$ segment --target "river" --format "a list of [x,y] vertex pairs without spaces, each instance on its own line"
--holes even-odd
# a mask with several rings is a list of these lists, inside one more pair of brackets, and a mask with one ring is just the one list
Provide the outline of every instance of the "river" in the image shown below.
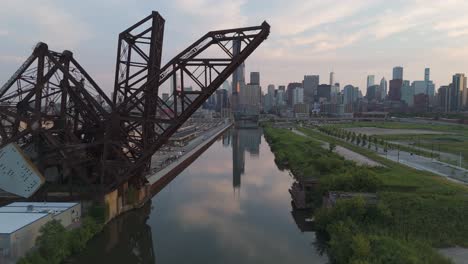
[[294,220],[290,194],[288,190],[294,181],[287,171],[280,171],[274,162],[274,156],[263,136],[261,129],[231,129],[220,138],[143,208],[129,213],[113,221],[105,227],[104,231],[92,240],[82,254],[71,259],[68,263],[111,263],[115,264],[144,263],[270,263],[327,263],[327,256],[319,254],[315,246],[315,234],[311,232],[302,232]]

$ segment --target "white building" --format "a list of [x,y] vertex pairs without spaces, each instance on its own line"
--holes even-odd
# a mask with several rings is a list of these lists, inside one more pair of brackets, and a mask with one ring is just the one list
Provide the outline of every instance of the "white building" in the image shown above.
[[380,99],[385,99],[387,95],[388,92],[387,81],[384,77],[381,80],[380,85],[380,89],[382,98]]
[[64,227],[69,227],[69,226],[80,221],[81,213],[81,204],[77,203],[48,203],[26,202],[15,202],[0,208],[0,263],[11,264],[15,263],[19,258],[23,256],[31,249],[35,246],[35,242],[40,233],[40,228],[48,222],[54,220],[59,220]]
[[304,89],[300,87],[298,87],[293,90],[293,105],[297,104],[301,104],[304,103]]

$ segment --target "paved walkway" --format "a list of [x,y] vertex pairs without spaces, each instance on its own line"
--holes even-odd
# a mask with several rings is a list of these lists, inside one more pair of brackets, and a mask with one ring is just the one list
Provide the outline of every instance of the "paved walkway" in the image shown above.
[[[336,146],[334,152],[348,160],[354,161],[355,162],[359,165],[374,167],[382,166],[381,164],[365,156],[350,150],[341,146]],[[309,136],[293,128],[292,132],[298,135],[306,137],[310,137]],[[322,143],[322,147],[326,149],[329,149],[329,143],[327,142],[316,139],[313,139],[319,141]]]

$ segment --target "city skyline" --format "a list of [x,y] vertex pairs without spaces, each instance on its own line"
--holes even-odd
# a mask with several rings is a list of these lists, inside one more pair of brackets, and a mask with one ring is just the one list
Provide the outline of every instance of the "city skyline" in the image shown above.
[[[335,72],[335,80],[343,86],[351,84],[360,88],[364,92],[368,75],[374,75],[377,81],[383,77],[390,80],[393,66],[404,66],[406,80],[424,80],[424,68],[431,68],[431,77],[437,88],[451,82],[451,76],[456,73],[465,73],[468,68],[468,53],[462,44],[468,40],[468,19],[458,15],[468,8],[468,3],[461,1],[411,1],[387,3],[383,1],[353,1],[353,5],[348,5],[346,1],[333,1],[325,3],[318,1],[298,2],[271,1],[266,8],[261,1],[216,1],[217,10],[211,8],[212,0],[189,0],[161,1],[156,4],[146,2],[136,5],[129,1],[118,1],[106,0],[98,3],[88,0],[77,3],[46,0],[39,3],[7,0],[2,2],[0,34],[3,46],[0,56],[0,82],[5,82],[30,53],[32,47],[39,41],[47,42],[51,49],[59,51],[70,49],[106,92],[111,92],[113,85],[117,36],[121,29],[151,10],[157,10],[167,18],[163,63],[169,58],[181,51],[186,44],[196,39],[199,34],[209,30],[258,24],[265,20],[272,25],[272,33],[268,40],[246,63],[246,72],[261,72],[261,85],[264,91],[268,84],[285,85],[290,82],[301,81],[304,75],[321,75],[323,84],[331,71]],[[316,16],[300,16],[312,12]]]

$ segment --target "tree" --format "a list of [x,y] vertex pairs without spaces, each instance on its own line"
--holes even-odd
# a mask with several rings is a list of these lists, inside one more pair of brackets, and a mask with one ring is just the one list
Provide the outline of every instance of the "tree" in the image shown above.
[[67,236],[68,234],[66,230],[60,222],[56,220],[54,220],[47,223],[41,227],[40,231],[40,235],[37,239],[36,244],[41,255],[46,256],[50,264],[58,264],[66,257],[70,254]]
[[359,144],[360,146],[361,140],[360,136],[358,136],[356,142],[358,146]]
[[371,142],[369,142],[368,145],[368,149],[371,149]]
[[329,145],[329,152],[333,152],[336,148],[336,144],[333,142],[332,141]]

